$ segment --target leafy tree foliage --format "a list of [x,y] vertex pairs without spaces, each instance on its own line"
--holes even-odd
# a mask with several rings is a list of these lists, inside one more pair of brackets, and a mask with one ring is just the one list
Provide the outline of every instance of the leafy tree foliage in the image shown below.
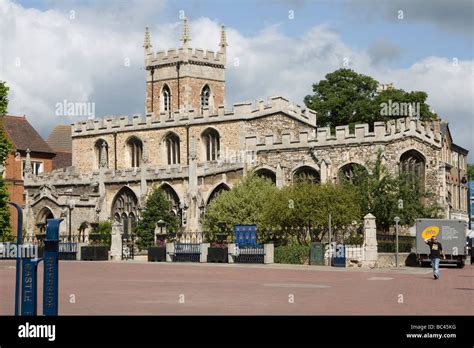
[[382,152],[378,151],[377,158],[373,163],[367,162],[368,170],[364,170],[356,169],[356,174],[357,180],[355,185],[344,183],[345,186],[355,186],[359,193],[360,204],[363,214],[372,213],[376,218],[377,227],[379,230],[388,231],[390,227],[394,225],[394,217],[399,216],[401,225],[413,225],[416,218],[432,218],[437,217],[440,209],[439,205],[434,201],[434,196],[432,192],[424,190],[421,186],[420,179],[408,173],[402,173],[397,175],[393,175],[389,173],[386,167],[382,165]]
[[218,222],[222,221],[226,223],[228,232],[234,224],[257,224],[258,230],[265,229],[268,225],[265,214],[265,208],[268,202],[271,201],[278,191],[274,184],[268,179],[257,176],[253,173],[249,173],[241,182],[237,184],[229,191],[223,192],[215,199],[209,205],[201,222],[205,231],[212,234],[219,232]]
[[[8,192],[2,175],[0,175],[0,240],[10,240],[11,236],[10,213],[8,204],[9,198]],[[12,145],[5,132],[2,124],[0,120],[0,167],[4,168],[7,157],[12,150]],[[0,81],[0,118],[7,113],[8,99],[8,91],[9,89],[4,82]]]
[[[390,101],[398,103],[420,103],[420,113],[419,118],[422,120],[428,120],[436,118],[436,115],[431,112],[429,107],[426,103],[427,95],[425,92],[406,92],[401,89],[389,89],[379,92],[377,90],[379,83],[371,77],[356,72],[350,69],[339,69],[326,75],[324,80],[317,83],[313,84],[313,95],[307,95],[304,101],[306,106],[314,110],[318,113],[317,126],[324,126],[335,127],[341,125],[351,125],[363,123],[369,123],[369,125],[376,121],[386,121],[396,116],[387,115],[382,112],[382,105]],[[403,117],[408,115],[402,115],[398,117]]]
[[468,164],[467,166],[467,170],[468,180],[474,180],[474,164]]
[[334,232],[341,230],[361,220],[361,214],[360,205],[357,203],[359,199],[358,192],[355,187],[329,184],[312,184],[308,182],[297,182],[282,188],[272,200],[268,202],[265,208],[267,224],[272,226],[271,230],[278,230],[282,228],[288,230],[300,244],[307,244],[312,240],[322,240],[328,232],[329,216],[331,214],[331,224]]
[[139,237],[137,244],[141,250],[153,245],[154,239],[154,235],[156,224],[160,219],[166,222],[166,229],[168,233],[175,233],[179,228],[179,222],[177,216],[171,211],[171,204],[164,194],[163,190],[159,188],[155,188],[148,197],[144,208],[141,214],[141,218],[138,223],[136,229],[137,236]]
[[270,180],[250,174],[230,191],[224,192],[213,201],[208,208],[202,222],[206,231],[213,232],[219,232],[218,221],[226,222],[228,232],[234,224],[257,224],[258,237],[261,242],[280,238],[274,234],[285,233],[284,240],[289,241],[294,241],[300,244],[308,244],[311,239],[320,240],[327,233],[329,212],[332,216],[333,229],[337,230],[344,226],[351,225],[353,221],[360,221],[360,205],[353,203],[358,201],[357,191],[352,187],[346,187],[328,184],[327,185],[313,184],[303,181],[295,183],[280,190],[276,188]]

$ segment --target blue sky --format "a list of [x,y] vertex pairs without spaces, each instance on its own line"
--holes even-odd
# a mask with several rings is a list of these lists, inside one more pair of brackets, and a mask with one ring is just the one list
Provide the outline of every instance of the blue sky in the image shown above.
[[[178,47],[180,31],[179,11],[183,9],[190,22],[193,47],[216,49],[220,24],[225,24],[228,30],[229,54],[226,76],[227,84],[227,104],[279,94],[301,104],[305,95],[311,93],[311,84],[324,78],[325,74],[340,67],[344,58],[349,58],[351,68],[372,76],[382,83],[392,82],[404,90],[425,90],[429,95],[428,103],[443,117],[448,120],[456,142],[474,152],[473,136],[474,100],[473,80],[474,30],[474,1],[468,0],[332,0],[307,1],[263,0],[220,1],[215,0],[167,1],[143,0],[118,1],[40,0],[0,0],[0,80],[7,80],[11,88],[10,113],[27,115],[45,137],[55,124],[70,121],[54,117],[54,105],[62,100],[95,102],[98,117],[117,114],[124,115],[144,112],[143,27],[149,24],[154,50]],[[239,57],[241,64],[238,68],[230,63]],[[129,67],[122,66],[124,58],[132,61]],[[70,11],[75,13],[74,21],[69,18]],[[22,66],[12,64],[20,58]],[[290,11],[294,11],[294,19],[289,18]]]
[[[404,20],[398,20],[398,10],[391,11],[382,6],[375,6],[377,0],[373,0],[371,4],[366,1],[336,0],[315,0],[311,1],[299,0],[241,0],[237,1],[210,0],[164,1],[164,12],[159,16],[160,21],[170,22],[176,19],[180,10],[193,17],[206,17],[229,26],[238,28],[242,34],[252,36],[268,26],[277,25],[282,32],[294,38],[317,24],[328,24],[330,28],[338,32],[343,40],[355,49],[365,49],[378,39],[384,38],[399,46],[402,51],[399,58],[391,62],[393,67],[406,67],[424,56],[456,57],[460,59],[472,59],[474,51],[472,34],[457,32],[454,26],[452,31],[443,30],[434,22],[413,19],[408,7],[404,12]],[[79,3],[92,8],[97,1],[61,1],[61,5],[54,1],[42,0],[23,0],[16,2],[27,8],[36,8],[41,10],[74,8]],[[127,1],[112,0],[107,2],[114,6],[114,3],[126,3]],[[289,20],[289,11],[294,11],[294,20]],[[429,7],[429,1],[419,1],[424,3]],[[399,6],[399,10],[404,10],[404,6]],[[379,4],[387,1],[378,0]],[[473,21],[474,15],[470,14]],[[474,6],[470,9],[474,11]]]

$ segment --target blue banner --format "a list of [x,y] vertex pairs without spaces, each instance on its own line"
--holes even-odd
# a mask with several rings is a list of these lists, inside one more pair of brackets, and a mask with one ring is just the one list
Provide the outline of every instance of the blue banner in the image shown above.
[[257,226],[254,224],[250,224],[252,225],[234,225],[235,241],[235,243],[239,246],[247,245],[251,245],[253,246],[257,245],[257,239],[256,230]]

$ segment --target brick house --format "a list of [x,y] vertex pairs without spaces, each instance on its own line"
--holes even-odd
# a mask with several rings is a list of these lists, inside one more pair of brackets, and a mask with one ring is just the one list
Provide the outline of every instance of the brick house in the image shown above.
[[[53,151],[32,126],[25,116],[10,116],[1,116],[1,120],[7,136],[12,143],[13,147],[11,154],[7,157],[3,174],[7,187],[10,196],[10,200],[24,206],[24,178],[25,170],[29,169],[25,166],[29,157],[31,165],[31,173],[36,175],[43,172],[50,172],[53,168],[53,159],[56,155]],[[11,222],[13,235],[17,234],[17,214],[15,209],[11,207]]]

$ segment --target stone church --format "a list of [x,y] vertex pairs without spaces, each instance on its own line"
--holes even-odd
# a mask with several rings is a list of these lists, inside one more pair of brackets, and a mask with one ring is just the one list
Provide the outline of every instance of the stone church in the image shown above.
[[316,114],[312,110],[304,109],[282,97],[270,97],[266,100],[237,103],[230,108],[225,107],[226,32],[222,26],[218,51],[191,49],[188,23],[184,19],[180,48],[153,52],[149,30],[145,30],[144,51],[146,78],[145,116],[135,115],[131,118],[123,116],[81,121],[71,125],[72,143],[72,166],[36,175],[25,169],[25,220],[28,233],[39,233],[47,218],[65,217],[61,234],[86,235],[92,224],[106,220],[122,221],[125,232],[133,230],[148,195],[154,187],[161,187],[171,202],[175,214],[179,216],[183,230],[182,239],[188,241],[200,241],[200,218],[211,201],[222,191],[231,189],[250,170],[270,179],[280,188],[299,178],[307,178],[315,182],[337,182],[342,176],[352,180],[356,166],[364,166],[376,156],[378,149],[382,149],[385,165],[394,173],[400,170],[414,172],[420,177],[425,188],[433,191],[446,217],[467,219],[466,150],[454,144],[446,121],[423,122],[411,117],[396,119],[387,123],[361,124],[350,130],[348,126],[338,126],[333,134],[328,128],[316,127]]

